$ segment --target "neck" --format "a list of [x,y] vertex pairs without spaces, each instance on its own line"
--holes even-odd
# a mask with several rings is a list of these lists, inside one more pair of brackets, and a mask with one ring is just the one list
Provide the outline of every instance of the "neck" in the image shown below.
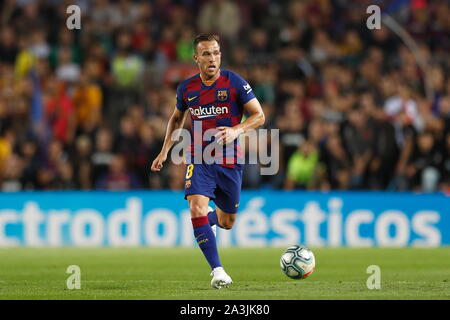
[[200,77],[203,83],[207,84],[207,85],[212,83],[217,80],[220,76],[220,68],[217,73],[213,76],[212,77],[208,77],[208,76],[202,73],[200,73]]

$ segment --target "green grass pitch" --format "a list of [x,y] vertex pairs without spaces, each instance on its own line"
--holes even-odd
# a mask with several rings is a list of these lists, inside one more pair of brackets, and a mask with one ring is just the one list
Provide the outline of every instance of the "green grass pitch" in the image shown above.
[[[284,249],[276,248],[252,249],[236,248],[220,248],[221,260],[234,281],[233,285],[227,289],[216,290],[210,287],[209,268],[198,248],[163,248],[91,249],[70,248],[56,249],[26,248],[0,249],[0,299],[163,299],[167,300],[238,299],[273,299],[277,300],[328,299],[450,299],[450,247],[428,249],[420,248],[372,248],[368,249],[344,248],[312,248],[316,258],[316,270],[309,278],[302,280],[291,280],[282,273],[279,266],[279,258]],[[70,290],[66,288],[66,281],[69,276],[66,272],[68,265],[78,265],[81,269],[81,290]],[[381,269],[381,290],[369,290],[365,284],[369,275],[365,272],[369,265],[378,265]]]

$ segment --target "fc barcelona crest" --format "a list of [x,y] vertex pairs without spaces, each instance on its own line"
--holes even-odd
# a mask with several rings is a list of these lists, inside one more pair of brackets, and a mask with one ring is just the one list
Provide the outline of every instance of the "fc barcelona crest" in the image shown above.
[[185,188],[189,188],[191,185],[191,180],[186,180],[185,183]]
[[217,93],[217,98],[219,101],[223,101],[227,100],[228,96],[228,94],[227,90],[218,90]]

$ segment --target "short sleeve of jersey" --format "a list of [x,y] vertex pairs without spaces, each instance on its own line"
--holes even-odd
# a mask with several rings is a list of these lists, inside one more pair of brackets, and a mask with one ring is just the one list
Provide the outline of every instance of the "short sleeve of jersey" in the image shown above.
[[243,105],[245,104],[252,99],[256,97],[255,96],[252,89],[248,83],[241,77],[239,75],[235,74],[235,87],[236,89],[238,102],[242,104]]
[[187,109],[185,103],[183,99],[183,89],[181,84],[179,85],[178,86],[176,92],[176,108],[181,111],[185,111]]

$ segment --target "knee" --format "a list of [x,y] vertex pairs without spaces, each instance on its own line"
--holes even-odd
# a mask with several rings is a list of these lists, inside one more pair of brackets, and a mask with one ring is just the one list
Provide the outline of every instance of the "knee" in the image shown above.
[[193,203],[190,207],[191,217],[193,218],[205,216],[207,215],[207,206],[204,206],[199,204]]
[[228,230],[232,229],[233,225],[233,223],[231,223],[225,222],[227,223],[223,223],[221,226],[224,228],[222,229]]
[[221,225],[223,229],[230,230],[233,226],[235,221],[235,217],[231,215],[227,215],[225,219],[222,220],[224,221],[220,221],[220,225]]

